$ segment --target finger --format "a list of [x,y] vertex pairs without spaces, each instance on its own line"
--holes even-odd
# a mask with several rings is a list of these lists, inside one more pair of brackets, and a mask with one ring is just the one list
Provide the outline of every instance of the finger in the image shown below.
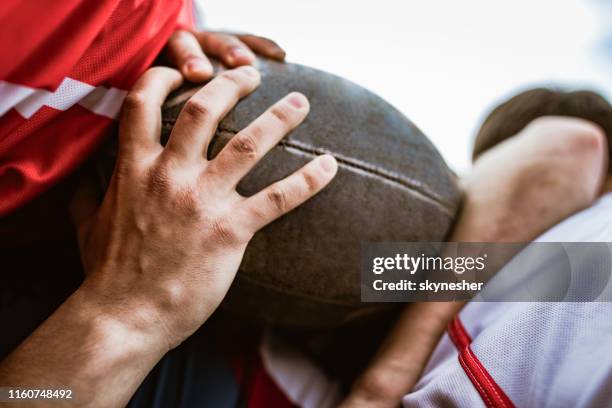
[[190,81],[197,82],[201,82],[210,79],[213,74],[213,66],[205,55],[200,44],[196,38],[191,32],[184,30],[176,30],[168,40],[167,49],[168,56],[175,67],[179,69],[185,78]]
[[275,42],[267,38],[254,35],[250,34],[242,34],[236,36],[254,52],[263,56],[279,61],[284,61],[286,56],[286,52]]
[[175,155],[184,160],[201,160],[205,157],[209,142],[213,135],[221,119],[234,107],[238,100],[253,91],[260,83],[259,73],[253,67],[247,66],[232,70],[224,71],[196,93],[187,101],[178,117],[167,144],[164,154]]
[[234,136],[212,162],[212,173],[221,175],[223,183],[229,188],[234,189],[238,183],[258,161],[288,133],[304,120],[309,110],[308,100],[301,93],[291,93],[271,107],[247,127]]
[[119,148],[121,153],[136,151],[140,149],[148,149],[154,146],[159,147],[159,140],[161,128],[161,107],[168,94],[182,84],[182,76],[178,71],[164,67],[154,67],[145,72],[136,83],[124,101],[121,114],[119,137],[120,143]]
[[241,41],[235,36],[230,34],[211,32],[199,32],[197,36],[202,48],[206,54],[217,57],[228,67],[233,67],[252,64],[255,60],[255,54],[250,50],[248,46]]
[[291,175],[280,181],[275,183],[245,200],[243,208],[247,211],[246,225],[253,233],[272,221],[295,208],[316,194],[330,182],[337,172],[337,161],[330,155],[322,155],[313,160]]

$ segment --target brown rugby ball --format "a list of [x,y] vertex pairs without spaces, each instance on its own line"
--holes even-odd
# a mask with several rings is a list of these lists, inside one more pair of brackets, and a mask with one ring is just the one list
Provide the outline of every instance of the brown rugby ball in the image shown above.
[[[305,121],[266,155],[238,186],[238,193],[249,196],[296,170],[317,155],[328,153],[334,155],[340,165],[337,176],[321,193],[298,208],[255,234],[247,249],[235,280],[222,304],[226,310],[255,322],[289,328],[318,329],[333,327],[374,317],[391,309],[389,304],[360,303],[360,244],[369,241],[443,241],[450,229],[461,197],[454,176],[430,141],[401,113],[375,94],[349,81],[328,73],[301,65],[259,59],[256,63],[263,79],[257,90],[245,98],[222,120],[210,145],[208,156],[212,159],[232,137],[273,104],[291,91],[299,91],[309,98],[311,109]],[[162,142],[166,141],[183,105],[202,85],[187,85],[169,97],[162,109]]]

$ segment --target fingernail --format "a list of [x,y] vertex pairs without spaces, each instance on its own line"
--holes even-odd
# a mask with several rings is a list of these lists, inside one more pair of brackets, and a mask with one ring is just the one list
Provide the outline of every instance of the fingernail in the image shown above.
[[287,99],[290,104],[294,107],[298,109],[300,109],[306,105],[307,101],[305,96],[299,93],[295,92],[289,95]]
[[320,165],[324,171],[330,173],[334,172],[337,166],[337,163],[334,157],[330,155],[327,154],[319,157],[319,163]]
[[278,50],[276,50],[273,54],[273,58],[280,60],[284,60],[286,57],[286,53],[284,50],[280,49]]
[[186,66],[187,71],[194,72],[204,71],[208,69],[208,67],[206,63],[202,60],[200,59],[194,58],[187,61]]

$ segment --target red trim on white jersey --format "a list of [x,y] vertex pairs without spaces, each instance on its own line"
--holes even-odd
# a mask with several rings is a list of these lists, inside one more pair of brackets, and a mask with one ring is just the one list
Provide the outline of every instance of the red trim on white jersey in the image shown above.
[[472,340],[458,316],[448,324],[448,333],[451,340],[457,349],[459,361],[463,369],[478,392],[486,406],[489,408],[514,408],[514,404],[492,377],[474,353],[470,345]]

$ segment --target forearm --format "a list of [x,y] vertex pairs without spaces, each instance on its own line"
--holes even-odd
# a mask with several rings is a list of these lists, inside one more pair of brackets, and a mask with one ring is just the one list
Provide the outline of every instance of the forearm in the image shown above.
[[167,350],[158,336],[153,335],[153,328],[147,327],[146,320],[133,310],[129,313],[119,310],[106,310],[84,285],[78,290],[46,321],[0,364],[0,386],[27,388],[48,388],[71,389],[73,400],[66,400],[66,405],[93,406],[124,406],[146,375]]
[[409,305],[405,308],[392,331],[380,348],[372,363],[356,382],[351,393],[343,403],[342,407],[364,407],[373,408],[396,407],[407,390],[411,389],[421,374],[435,347],[446,328],[449,319],[454,316],[463,304],[458,302],[423,302]]
[[[478,159],[472,171],[461,181],[465,194],[461,212],[449,242],[501,242],[528,243],[559,221],[592,203],[600,190],[607,163],[607,145],[602,131],[582,120],[550,117],[535,121],[513,138],[488,151]],[[465,303],[448,303],[409,304],[378,355],[362,376],[346,402],[352,406],[392,407],[398,405],[402,395],[410,391],[418,379],[447,324]],[[509,247],[505,254],[496,254],[497,268],[514,255],[515,247]],[[362,395],[370,396],[375,403],[371,403]]]
[[[444,333],[449,322],[460,310],[466,302],[423,302],[407,305],[391,332],[370,365],[356,383],[348,399],[344,402],[345,406],[392,407],[396,406],[406,391],[411,389],[421,375],[438,342]],[[489,228],[486,224],[477,223],[478,218],[471,216],[472,209],[464,207],[461,217],[448,241],[455,242],[494,242],[499,234],[498,230]]]

